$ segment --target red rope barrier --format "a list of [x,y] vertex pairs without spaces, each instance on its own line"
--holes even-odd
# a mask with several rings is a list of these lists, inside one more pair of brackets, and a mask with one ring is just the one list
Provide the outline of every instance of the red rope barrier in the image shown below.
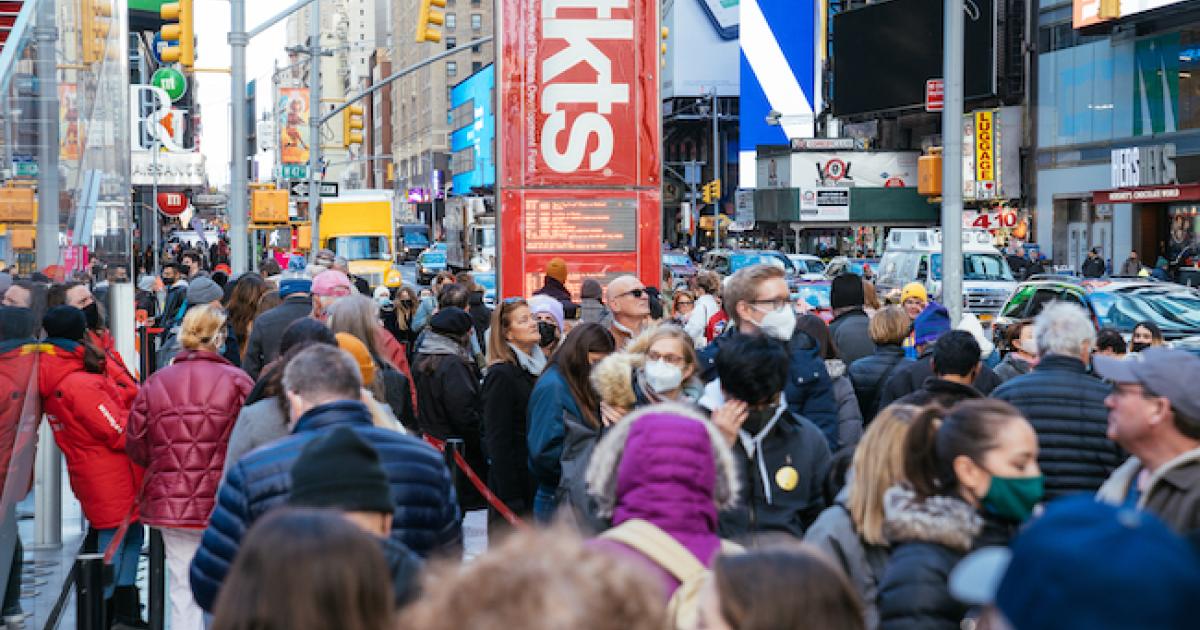
[[[494,509],[507,521],[515,527],[527,527],[526,523],[519,517],[493,493],[468,464],[460,452],[455,451],[455,463],[463,472],[471,483]],[[446,442],[430,435],[425,435],[424,440],[440,452],[444,453]]]

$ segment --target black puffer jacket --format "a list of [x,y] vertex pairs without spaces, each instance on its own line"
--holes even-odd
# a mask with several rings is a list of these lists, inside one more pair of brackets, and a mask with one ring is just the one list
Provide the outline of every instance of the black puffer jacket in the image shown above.
[[851,363],[848,369],[848,375],[854,387],[864,422],[864,426],[872,420],[878,411],[879,403],[884,385],[893,373],[913,361],[905,357],[904,349],[899,345],[884,345],[877,347],[875,353]]
[[912,491],[898,486],[887,490],[884,500],[885,522],[884,531],[892,546],[892,553],[880,584],[877,601],[881,630],[957,630],[969,608],[951,596],[948,583],[950,572],[971,548],[983,525],[975,510],[960,499],[940,496],[919,500]]
[[[926,380],[933,375],[932,360],[932,343],[916,362],[899,368],[885,385],[880,400],[880,408],[885,407],[898,399],[922,388]],[[992,369],[982,364],[980,370],[973,383],[974,388],[986,397],[1001,384],[1001,380]]]
[[[424,333],[412,368],[418,395],[418,426],[421,432],[441,440],[455,437],[463,439],[464,458],[481,479],[487,479],[488,473],[482,445],[482,405],[479,374],[465,344],[429,329]],[[482,496],[465,475],[458,476],[458,497],[464,510],[480,509],[486,505]]]
[[1037,433],[1039,444],[1039,465],[1045,477],[1045,499],[1050,500],[1067,493],[1085,491],[1093,494],[1113,470],[1120,466],[1125,457],[1120,448],[1106,437],[1108,411],[1103,403],[1111,388],[1087,372],[1084,363],[1078,358],[1050,354],[1043,358],[1032,372],[1008,381],[994,391],[992,396],[1016,406],[1026,417]]

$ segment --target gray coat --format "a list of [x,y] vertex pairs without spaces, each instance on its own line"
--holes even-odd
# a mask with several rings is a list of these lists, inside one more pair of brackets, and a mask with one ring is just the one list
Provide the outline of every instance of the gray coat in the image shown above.
[[264,445],[290,434],[287,421],[276,397],[263,399],[242,408],[230,436],[224,468],[224,474],[244,455]]
[[848,365],[861,358],[874,355],[876,347],[869,334],[869,318],[861,308],[855,308],[847,312],[839,314],[829,325],[831,335],[838,350],[839,357]]
[[583,323],[599,323],[603,321],[608,311],[606,307],[599,300],[591,298],[583,298],[580,310],[580,321]]
[[1028,373],[1032,370],[1032,366],[1027,362],[1017,357],[1015,353],[1009,353],[1000,364],[995,367],[994,371],[1003,383],[1017,377]]
[[804,540],[824,551],[828,557],[840,565],[858,592],[863,603],[867,630],[875,630],[879,622],[877,604],[878,585],[887,566],[891,550],[886,546],[866,544],[855,530],[850,514],[844,503],[848,498],[847,490],[843,489],[834,505],[824,510],[806,533]]
[[825,362],[832,381],[833,392],[838,408],[838,449],[848,448],[853,449],[862,437],[864,421],[852,381],[847,375],[846,363],[839,359],[832,359]]

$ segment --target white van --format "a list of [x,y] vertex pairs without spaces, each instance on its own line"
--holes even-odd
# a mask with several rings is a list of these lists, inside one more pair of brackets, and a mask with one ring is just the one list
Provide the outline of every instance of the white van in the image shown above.
[[[940,228],[922,228],[916,229],[898,228],[892,230],[888,236],[876,279],[877,292],[882,296],[893,290],[900,290],[908,283],[921,282],[933,300],[941,301],[942,240]],[[965,311],[976,314],[985,324],[994,318],[1017,284],[1003,254],[993,246],[990,234],[982,230],[963,230],[963,283]]]

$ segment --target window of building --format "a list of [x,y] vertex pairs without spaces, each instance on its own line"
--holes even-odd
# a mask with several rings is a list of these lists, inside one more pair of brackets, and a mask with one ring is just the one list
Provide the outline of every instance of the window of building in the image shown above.
[[453,174],[465,173],[474,170],[474,147],[470,146],[455,152],[451,155],[451,163],[450,167]]
[[474,99],[470,99],[451,110],[450,118],[450,127],[453,132],[468,126],[474,121],[474,107],[475,109]]
[[472,53],[477,54],[481,52],[481,46],[479,45],[475,45],[473,46],[472,47]]
[[445,38],[446,45],[446,49],[449,50],[455,48],[457,45],[456,37],[452,36],[449,36]]
[[456,29],[456,13],[446,13],[444,17],[445,17],[444,24],[447,29],[452,30]]
[[448,77],[455,77],[457,74],[457,63],[454,61],[448,61],[446,64],[446,72]]
[[482,69],[483,65],[482,61],[472,61],[472,72],[473,74],[478,72]]
[[471,24],[471,28],[476,31],[482,30],[482,15],[478,13],[473,13],[470,17]]
[[481,0],[471,0],[471,4],[473,7],[477,7],[481,6]]

